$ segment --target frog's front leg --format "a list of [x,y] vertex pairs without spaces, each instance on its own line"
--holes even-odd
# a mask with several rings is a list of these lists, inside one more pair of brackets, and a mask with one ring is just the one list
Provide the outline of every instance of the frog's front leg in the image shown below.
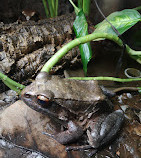
[[113,138],[118,132],[119,131],[124,119],[124,114],[122,110],[117,110],[112,113],[105,117],[105,116],[98,119],[99,120],[95,123],[91,123],[91,124],[87,131],[88,139],[89,144],[94,148],[98,148],[107,143],[112,139],[113,139]]
[[80,126],[76,124],[72,121],[69,121],[68,124],[67,130],[64,131],[56,134],[49,134],[44,132],[44,134],[45,134],[53,138],[61,144],[66,144],[71,143],[75,141],[82,136],[83,132],[83,130]]

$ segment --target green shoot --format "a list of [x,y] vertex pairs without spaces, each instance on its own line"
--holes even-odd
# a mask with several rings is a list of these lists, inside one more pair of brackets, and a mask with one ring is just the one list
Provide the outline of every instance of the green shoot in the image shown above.
[[78,6],[81,10],[82,8],[84,13],[87,17],[89,14],[90,10],[90,6],[91,0],[78,0]]
[[[117,36],[113,34],[103,33],[94,33],[81,37],[77,38],[73,40],[64,46],[56,53],[49,59],[43,67],[41,71],[49,72],[52,67],[65,55],[68,51],[77,46],[81,44],[83,44],[89,42],[93,40],[95,40],[103,38],[111,40],[118,44],[121,48],[123,44],[120,38]],[[141,51],[137,51],[133,50],[127,45],[126,46],[126,50],[129,55],[134,58],[137,56],[141,57]],[[141,63],[141,61],[139,57],[136,61],[140,63]]]
[[100,76],[98,77],[71,77],[68,79],[82,80],[104,80],[109,81],[122,82],[130,82],[137,81],[141,81],[141,78],[130,78],[124,79],[112,77],[106,77]]
[[44,7],[47,19],[48,17],[49,19],[49,12],[47,6],[46,0],[42,0]]
[[25,86],[16,82],[5,75],[0,72],[0,79],[11,89],[15,91],[16,91],[19,95],[21,91],[24,87],[25,89]]
[[46,15],[47,18],[52,17],[56,17],[58,14],[58,0],[42,0],[44,7]]
[[83,11],[86,16],[88,16],[89,15],[90,7],[91,0],[83,0]]

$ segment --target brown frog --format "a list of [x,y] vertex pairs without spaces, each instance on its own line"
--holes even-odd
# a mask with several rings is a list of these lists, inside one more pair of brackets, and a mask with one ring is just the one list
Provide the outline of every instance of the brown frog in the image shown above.
[[113,107],[111,103],[103,93],[97,81],[82,81],[74,80],[63,78],[56,76],[50,76],[45,72],[41,72],[36,78],[35,82],[28,86],[22,91],[21,98],[28,106],[37,111],[46,114],[55,119],[63,125],[67,129],[59,133],[53,135],[49,134],[48,135],[55,139],[62,144],[66,144],[71,143],[75,141],[81,137],[86,130],[89,145],[87,145],[76,147],[68,147],[65,149],[70,150],[87,149],[92,148],[97,149],[103,145],[108,142],[116,135],[119,130],[124,119],[124,116],[122,110],[118,110],[113,112]]

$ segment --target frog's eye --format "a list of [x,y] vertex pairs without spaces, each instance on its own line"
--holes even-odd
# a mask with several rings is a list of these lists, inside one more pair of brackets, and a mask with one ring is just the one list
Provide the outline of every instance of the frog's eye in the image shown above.
[[31,94],[27,93],[26,94],[25,92],[24,97],[29,98],[31,97]]
[[39,103],[43,105],[48,105],[50,101],[49,98],[46,97],[42,95],[38,95],[37,98]]

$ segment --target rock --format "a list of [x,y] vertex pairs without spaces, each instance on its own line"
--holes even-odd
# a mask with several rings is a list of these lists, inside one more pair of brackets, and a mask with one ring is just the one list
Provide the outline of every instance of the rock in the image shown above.
[[[64,146],[60,144],[53,139],[47,136],[42,134],[43,131],[49,133],[50,133],[59,128],[59,126],[52,122],[51,122],[50,118],[31,109],[27,106],[21,101],[18,101],[6,108],[0,112],[0,137],[5,139],[13,143],[18,146],[21,146],[25,148],[31,149],[35,151],[39,151],[40,152],[46,156],[50,157],[64,158],[68,157]],[[80,156],[79,152],[75,152],[75,157],[79,158]],[[73,157],[73,156],[74,155],[70,156]]]

